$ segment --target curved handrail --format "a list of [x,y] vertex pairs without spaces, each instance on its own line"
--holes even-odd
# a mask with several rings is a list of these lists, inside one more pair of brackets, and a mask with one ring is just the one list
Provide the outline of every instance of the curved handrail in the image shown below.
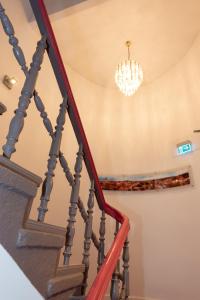
[[61,56],[47,12],[43,0],[29,0],[41,33],[47,37],[47,52],[52,65],[59,88],[63,97],[68,97],[68,113],[77,139],[79,143],[82,143],[84,151],[84,159],[87,170],[91,180],[94,180],[95,188],[95,193],[100,209],[103,210],[121,224],[121,228],[116,236],[114,241],[89,292],[87,299],[102,299],[103,296],[108,285],[126,238],[129,230],[129,222],[127,217],[107,203],[106,203],[98,178],[94,163],[87,140],[77,108],[69,82]]
[[102,299],[105,294],[107,288],[113,272],[115,268],[117,261],[118,260],[123,246],[129,230],[129,222],[127,217],[123,216],[124,220],[120,229],[114,241],[113,242],[111,247],[107,254],[105,259],[91,287],[87,296],[87,300],[98,300]]

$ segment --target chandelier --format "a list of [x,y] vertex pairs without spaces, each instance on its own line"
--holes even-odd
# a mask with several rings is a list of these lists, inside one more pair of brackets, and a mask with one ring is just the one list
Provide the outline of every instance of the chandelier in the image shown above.
[[123,61],[119,64],[118,65],[115,75],[115,81],[117,85],[121,92],[127,96],[132,96],[130,95],[134,94],[141,84],[143,80],[143,73],[141,65],[135,61],[130,59],[130,49],[131,43],[132,42],[128,41],[124,44],[127,46],[128,50],[128,59]]

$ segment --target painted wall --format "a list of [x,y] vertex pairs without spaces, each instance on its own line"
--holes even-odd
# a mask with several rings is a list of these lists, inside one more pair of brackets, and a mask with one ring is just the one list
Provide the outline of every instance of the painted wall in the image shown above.
[[[193,177],[193,187],[156,192],[133,193],[111,192],[105,192],[107,200],[114,206],[123,211],[129,216],[132,227],[130,236],[131,262],[131,295],[170,300],[199,299],[200,291],[198,280],[200,273],[200,260],[199,256],[200,244],[198,237],[199,219],[199,159],[199,134],[193,134],[193,130],[199,127],[199,86],[200,80],[199,61],[200,36],[195,42],[182,61],[157,80],[150,85],[143,86],[134,97],[126,98],[102,89],[101,95],[96,87],[95,104],[88,99],[90,113],[85,111],[86,105],[81,101],[79,106],[96,164],[98,172],[106,175],[131,174],[157,172],[181,167],[191,164]],[[189,138],[194,144],[195,150],[191,155],[183,157],[177,157],[175,151],[175,144]],[[77,100],[83,97],[77,83],[71,75],[72,84]],[[94,130],[93,123],[98,124]],[[91,87],[89,94],[94,92]]]
[[[111,204],[121,210],[129,216],[131,225],[130,240],[130,252],[131,256],[130,269],[131,294],[138,297],[167,300],[198,300],[200,296],[199,278],[200,274],[200,243],[198,233],[200,222],[199,214],[200,208],[199,200],[200,178],[199,167],[200,163],[199,144],[199,134],[193,134],[193,129],[198,129],[200,125],[199,111],[200,107],[200,75],[199,60],[200,40],[199,36],[183,59],[163,76],[150,84],[144,86],[132,97],[128,98],[124,97],[116,90],[110,90],[88,81],[68,68],[69,77],[98,172],[101,175],[114,175],[158,172],[191,165],[192,169],[194,187],[180,188],[158,192],[105,192],[106,199]],[[17,152],[13,156],[13,160],[30,170],[41,176],[45,173],[50,142],[35,106],[31,103],[24,129],[17,145]],[[21,89],[23,77],[15,62],[5,36],[0,29],[1,42],[0,53],[1,78],[6,73],[16,77],[19,83],[11,92],[1,85],[1,101],[8,106],[8,112],[0,118],[0,143],[4,143],[9,121],[17,104],[17,99]],[[61,169],[57,164],[54,188],[46,221],[53,224],[66,226],[69,197],[69,189]],[[47,58],[46,57],[38,81],[37,88],[45,103],[47,110],[55,125],[56,117],[61,99]],[[13,17],[17,34],[26,53],[29,62],[39,35],[33,25],[26,27],[21,26],[27,20],[19,6],[17,14]],[[71,168],[73,168],[77,146],[69,121],[67,119],[62,144],[62,149],[69,161]],[[197,149],[191,154],[184,157],[177,157],[175,153],[175,144],[187,139],[191,139]],[[83,227],[80,219],[77,225],[76,250],[71,262],[81,261],[80,240],[83,235]],[[81,190],[82,198],[86,203],[89,185],[84,168]],[[107,237],[108,247],[114,231],[114,224],[108,217]],[[34,204],[31,216],[36,217],[40,191]],[[98,218],[95,218],[95,229],[98,233]],[[7,8],[12,11],[11,4],[6,3]]]

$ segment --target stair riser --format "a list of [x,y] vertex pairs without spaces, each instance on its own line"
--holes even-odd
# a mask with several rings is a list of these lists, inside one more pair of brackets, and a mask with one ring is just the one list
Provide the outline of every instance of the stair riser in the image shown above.
[[57,266],[60,255],[60,250],[56,249],[38,248],[20,248],[15,253],[14,259],[19,265],[26,275],[31,281],[38,291],[44,296],[46,295],[47,285],[49,278],[55,277],[55,266]]
[[0,233],[0,243],[6,248],[9,253],[13,256],[16,247],[16,243],[19,229],[22,228],[26,217],[23,216],[28,215],[32,201],[32,199],[28,200],[25,196],[9,191],[5,189],[0,186],[0,218],[1,222]]
[[[36,194],[39,183],[34,182],[22,176],[15,172],[9,168],[2,165],[4,162],[0,156],[0,218],[1,222],[0,231],[0,243],[6,248],[9,253],[13,256],[14,252],[13,252],[16,247],[16,242],[19,228],[22,228],[27,219],[29,215],[33,200],[33,199]],[[12,163],[8,161],[8,166]]]
[[34,197],[36,195],[38,184],[5,167],[0,164],[0,218],[1,222],[0,231],[0,242],[3,246],[10,254],[41,294],[45,296],[47,283],[50,278],[55,276],[55,266],[57,266],[60,254],[60,248],[55,248],[39,247],[39,243],[33,247],[29,247],[17,248],[17,242],[20,229],[23,228],[28,218]]
[[50,300],[68,300],[70,297],[71,296],[76,292],[76,288],[74,289],[72,289],[63,293],[61,293],[49,298],[46,299]]
[[31,247],[17,248],[16,245],[20,228],[22,228],[26,218],[24,215],[28,215],[32,201],[31,197],[28,199],[23,195],[0,188],[0,218],[1,222],[0,235],[0,242],[6,250],[7,250],[17,263],[41,294],[45,295],[46,290],[47,282],[50,278],[55,276],[55,266],[57,265],[60,255],[60,248],[52,248],[48,249],[47,247],[43,248],[35,246]]
[[[66,272],[70,274],[73,273],[72,278],[77,273],[78,278],[76,283],[79,288],[82,282],[82,276],[83,266],[80,266],[80,271],[76,268],[62,269],[58,272],[61,276],[57,275],[57,269],[62,248],[64,244],[65,236],[65,229],[59,228],[55,226],[40,223],[32,221],[27,222],[30,212],[33,200],[35,196],[41,180],[35,175],[0,156],[0,232],[0,244],[7,250],[39,292],[47,299],[47,292],[51,300],[66,300],[77,290],[71,277],[66,282],[66,286],[63,287],[63,282]],[[49,293],[48,286],[51,281],[51,287],[55,292]],[[54,287],[54,280],[56,282]]]

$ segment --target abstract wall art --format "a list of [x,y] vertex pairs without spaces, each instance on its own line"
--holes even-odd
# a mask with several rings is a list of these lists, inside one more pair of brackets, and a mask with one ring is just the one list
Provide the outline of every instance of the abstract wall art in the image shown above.
[[100,176],[99,178],[101,186],[103,190],[124,191],[136,191],[157,190],[161,190],[169,188],[179,187],[182,186],[191,185],[191,167],[189,166],[177,170],[173,170],[164,172],[158,172],[149,174],[135,175],[131,175],[125,176],[127,175],[117,176]]

